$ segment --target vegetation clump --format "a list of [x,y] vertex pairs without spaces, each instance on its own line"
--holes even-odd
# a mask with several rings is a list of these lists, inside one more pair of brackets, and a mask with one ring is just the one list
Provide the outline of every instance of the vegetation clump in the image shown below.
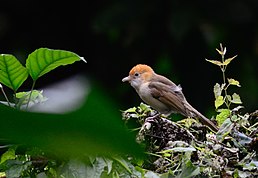
[[258,136],[257,131],[258,122],[257,111],[250,114],[241,114],[242,102],[238,93],[229,94],[228,88],[235,86],[240,87],[240,82],[231,78],[227,78],[226,74],[226,70],[228,66],[236,56],[229,58],[225,58],[226,50],[221,44],[220,49],[216,49],[221,56],[221,60],[206,60],[216,65],[221,69],[223,81],[223,84],[215,83],[214,90],[215,102],[214,100],[215,109],[218,113],[215,117],[214,121],[219,127],[219,131],[214,133],[206,127],[197,121],[191,118],[187,118],[178,122],[173,122],[166,117],[161,115],[157,117],[151,117],[157,113],[148,106],[142,103],[137,107],[131,108],[123,112],[124,119],[128,122],[134,121],[138,123],[139,129],[137,136],[138,141],[144,144],[149,157],[141,165],[144,169],[153,171],[156,175],[164,177],[172,176],[183,177],[258,177],[257,144]]
[[[1,111],[1,127],[0,149],[1,153],[0,166],[0,177],[92,177],[96,178],[117,177],[127,178],[132,177],[160,177],[164,178],[173,177],[181,178],[200,177],[232,177],[237,178],[258,177],[258,110],[251,113],[241,113],[243,106],[240,96],[236,92],[230,93],[234,87],[241,87],[240,82],[226,75],[226,69],[236,56],[226,58],[226,48],[220,45],[220,49],[216,49],[220,56],[220,60],[205,60],[219,67],[222,73],[222,83],[214,84],[214,106],[216,113],[212,120],[219,127],[219,131],[215,133],[195,119],[188,118],[175,122],[162,115],[154,116],[158,113],[147,105],[143,103],[136,107],[130,108],[122,112],[122,117],[128,129],[135,134],[128,134],[118,121],[120,117],[114,114],[110,102],[95,89],[89,96],[87,102],[82,108],[72,113],[60,115],[24,112],[33,105],[46,100],[43,91],[34,90],[37,79],[61,65],[67,65],[84,59],[76,54],[68,51],[41,48],[35,51],[28,56],[25,67],[12,55],[0,54],[0,87],[6,101],[1,101],[0,107]],[[33,79],[33,83],[30,91],[17,92],[19,88],[29,76]],[[8,98],[4,90],[5,85],[13,91],[13,99]],[[8,119],[2,117],[4,114],[10,116]],[[143,148],[146,154],[142,156]]]

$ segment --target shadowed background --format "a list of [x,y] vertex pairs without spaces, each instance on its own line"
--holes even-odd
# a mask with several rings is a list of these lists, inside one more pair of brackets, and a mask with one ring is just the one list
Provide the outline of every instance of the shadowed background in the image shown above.
[[[128,75],[129,70],[136,64],[145,63],[153,67],[157,73],[164,75],[183,87],[184,93],[190,103],[203,113],[213,110],[214,106],[213,86],[217,82],[222,84],[222,76],[219,68],[205,61],[205,58],[212,59],[219,59],[219,55],[214,49],[219,47],[220,42],[227,47],[227,57],[231,57],[238,53],[238,58],[230,64],[226,76],[239,80],[242,86],[241,88],[232,88],[232,92],[238,93],[242,98],[246,111],[250,112],[257,109],[256,103],[258,96],[257,67],[258,41],[257,30],[258,2],[252,1],[233,1],[219,2],[214,0],[187,2],[177,0],[151,1],[124,0],[126,1],[61,1],[63,3],[42,1],[12,1],[1,3],[0,14],[0,53],[8,53],[13,54],[24,64],[28,54],[41,47],[45,47],[72,51],[86,58],[87,64],[78,63],[64,68],[59,68],[40,79],[37,83],[36,88],[43,87],[76,74],[82,74],[102,86],[103,90],[118,103],[118,109],[125,109],[139,104],[140,100],[134,90],[127,84],[122,84],[121,79]],[[28,80],[19,90],[30,90],[31,81]]]

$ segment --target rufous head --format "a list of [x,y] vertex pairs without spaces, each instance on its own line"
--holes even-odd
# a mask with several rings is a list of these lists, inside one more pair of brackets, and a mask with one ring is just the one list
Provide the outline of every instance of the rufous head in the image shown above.
[[143,64],[139,64],[135,66],[130,70],[129,76],[128,76],[122,79],[123,82],[129,82],[136,90],[142,83],[147,82],[150,80],[154,73],[153,69],[147,65]]

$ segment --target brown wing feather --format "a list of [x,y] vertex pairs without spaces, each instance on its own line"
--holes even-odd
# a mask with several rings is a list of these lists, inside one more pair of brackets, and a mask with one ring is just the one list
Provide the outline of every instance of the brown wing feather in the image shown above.
[[180,87],[175,85],[169,85],[158,82],[151,82],[151,84],[149,86],[152,96],[157,99],[163,103],[174,112],[177,113],[179,113],[185,116],[188,116],[184,103],[185,99]]
[[195,117],[199,118],[201,122],[209,127],[214,131],[218,131],[218,128],[208,119],[191,106],[186,100],[181,90],[178,90],[178,88],[174,88],[172,87],[159,82],[152,82],[149,86],[152,96],[157,99],[163,103],[175,113],[179,113],[187,117]]
[[160,75],[155,75],[155,80],[153,81],[159,81],[157,82],[152,82],[149,86],[152,96],[157,99],[163,103],[174,112],[179,113],[187,117],[195,117],[199,118],[201,122],[209,127],[214,131],[218,131],[218,129],[216,125],[215,125],[208,119],[200,113],[187,102],[182,92],[182,91],[181,87],[176,85],[171,81],[165,77],[164,77]]

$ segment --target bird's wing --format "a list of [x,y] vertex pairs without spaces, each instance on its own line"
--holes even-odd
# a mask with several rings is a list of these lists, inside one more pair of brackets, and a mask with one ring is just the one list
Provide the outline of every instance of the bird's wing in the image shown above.
[[151,82],[149,85],[150,91],[152,96],[157,99],[163,103],[174,112],[177,113],[179,113],[185,116],[189,115],[188,114],[187,112],[184,104],[186,100],[182,92],[182,90],[180,86],[173,85],[169,85],[159,82]]

